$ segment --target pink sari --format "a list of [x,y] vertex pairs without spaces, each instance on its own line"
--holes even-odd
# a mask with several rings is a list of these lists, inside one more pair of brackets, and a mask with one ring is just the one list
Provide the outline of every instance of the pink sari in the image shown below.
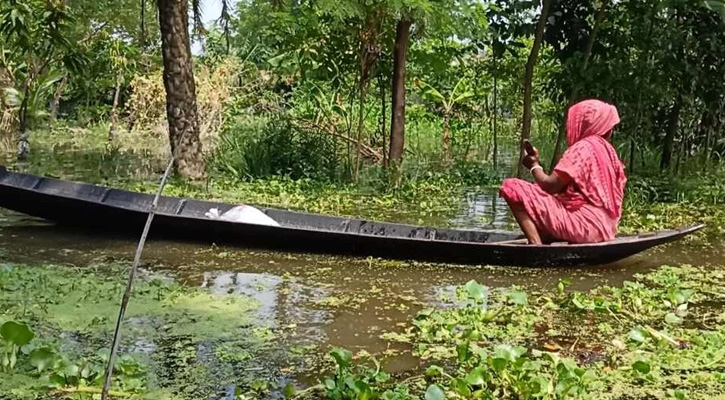
[[567,116],[567,142],[569,147],[555,168],[553,173],[571,178],[571,182],[562,192],[552,195],[546,192],[536,184],[519,179],[505,179],[499,193],[510,204],[523,206],[534,222],[540,234],[547,240],[562,240],[571,243],[593,243],[613,240],[617,232],[617,228],[621,215],[626,178],[623,165],[607,136],[620,120],[615,106],[597,100],[586,100],[571,106]]

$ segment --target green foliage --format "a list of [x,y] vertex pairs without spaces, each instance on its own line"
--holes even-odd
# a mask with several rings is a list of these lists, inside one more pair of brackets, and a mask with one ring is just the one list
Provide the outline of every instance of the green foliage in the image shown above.
[[[4,309],[0,317],[0,362],[7,353],[7,365],[3,364],[0,379],[0,391],[5,392],[31,388],[35,391],[57,391],[68,393],[97,391],[103,383],[104,369],[108,360],[108,350],[97,350],[106,346],[113,327],[124,285],[125,269],[109,264],[93,265],[85,269],[74,269],[69,273],[68,267],[21,266],[4,264],[0,271],[0,308]],[[247,329],[250,314],[257,304],[244,296],[212,295],[206,291],[185,288],[172,281],[148,276],[137,282],[127,316],[145,323],[127,328],[128,336],[162,347],[163,360],[150,359],[147,353],[123,349],[115,365],[113,389],[117,395],[148,394],[158,389],[158,380],[169,360],[186,350],[185,360],[174,367],[176,373],[185,375],[184,388],[207,379],[202,370],[183,371],[187,362],[196,359],[195,344],[203,342],[213,346],[223,343],[228,351],[246,352],[248,358],[226,356],[225,363],[244,363],[265,341],[262,330]],[[219,377],[230,372],[216,368],[214,373]],[[27,325],[14,322],[18,320],[27,321]],[[165,385],[171,386],[172,382],[165,380]],[[189,347],[182,346],[188,340]],[[172,343],[165,349],[165,343]]]
[[[75,388],[89,386],[100,386],[103,382],[104,366],[108,358],[107,352],[102,352],[90,358],[82,357],[71,360],[69,356],[59,354],[57,350],[47,346],[33,348],[30,343],[36,336],[27,325],[8,320],[0,328],[0,337],[8,344],[2,362],[3,372],[12,373],[16,367],[30,375],[34,376],[48,388]],[[139,393],[145,391],[146,379],[146,367],[138,362],[135,358],[128,355],[122,355],[118,360],[115,367],[114,383],[119,389],[129,393]],[[34,371],[30,372],[28,366],[34,367]],[[19,355],[23,357],[18,365]]]
[[34,338],[34,334],[27,325],[22,324],[12,321],[6,321],[0,328],[0,338],[2,338],[6,345],[1,364],[0,364],[5,371],[11,371],[14,369],[17,362],[18,353],[22,347],[26,345]]
[[395,390],[388,390],[381,392],[379,388],[391,380],[390,375],[382,371],[378,362],[375,358],[364,355],[361,361],[372,363],[372,369],[362,362],[352,363],[352,353],[345,349],[335,348],[330,353],[336,364],[336,371],[333,377],[324,379],[321,385],[325,392],[325,398],[332,400],[370,400],[374,399],[393,400],[405,400],[410,398]]
[[[722,321],[716,323],[709,307],[725,302],[725,294],[712,292],[710,288],[723,287],[723,274],[718,269],[686,267],[664,267],[617,287],[598,287],[589,292],[563,293],[567,282],[562,280],[555,294],[485,289],[473,280],[458,289],[458,302],[450,308],[422,311],[405,332],[388,338],[412,343],[415,353],[429,365],[424,375],[406,379],[414,393],[422,397],[505,399],[601,399],[682,397],[688,392],[697,392],[699,398],[709,398],[722,390],[723,383],[718,369],[725,359],[721,345],[725,339]],[[680,375],[684,370],[699,377],[692,380],[681,380]],[[529,299],[526,303],[509,301],[523,295]],[[516,329],[526,321],[533,321],[524,331]],[[706,326],[692,328],[694,321],[705,321]],[[572,339],[575,345],[558,346]]]
[[242,117],[237,118],[235,123],[225,128],[220,137],[220,141],[211,162],[219,171],[239,179],[265,178],[274,175],[288,176],[294,179],[307,178],[335,178],[335,144],[332,138],[310,132],[293,125],[289,118],[283,115],[269,118],[257,118],[253,119]]
[[74,17],[70,8],[60,1],[10,0],[0,5],[0,67],[4,72],[4,78],[8,80],[9,86],[3,87],[3,98],[8,106],[17,110],[20,129],[25,130],[33,120],[44,114],[46,101],[50,98],[54,84],[68,71],[78,71],[84,66],[85,58],[78,50],[71,37],[73,28]]

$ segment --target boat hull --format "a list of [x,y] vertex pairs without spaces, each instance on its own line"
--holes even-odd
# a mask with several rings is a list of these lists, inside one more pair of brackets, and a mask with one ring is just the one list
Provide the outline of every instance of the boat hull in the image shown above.
[[[378,257],[464,264],[527,266],[572,266],[605,264],[625,258],[655,246],[676,240],[701,228],[697,226],[636,236],[619,238],[611,242],[594,244],[534,246],[513,242],[522,236],[515,232],[444,229],[343,218],[262,208],[265,213],[280,223],[280,227],[259,225],[208,219],[203,213],[216,206],[222,213],[235,205],[162,196],[150,233],[150,239],[167,238],[257,248],[291,251]],[[94,229],[94,234],[101,232],[123,232],[140,233],[146,220],[153,196],[145,194],[11,172],[0,166],[0,207],[64,224]]]

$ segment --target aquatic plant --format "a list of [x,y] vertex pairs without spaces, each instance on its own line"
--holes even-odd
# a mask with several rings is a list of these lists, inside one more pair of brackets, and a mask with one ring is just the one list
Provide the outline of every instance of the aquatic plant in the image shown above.
[[16,321],[6,321],[0,328],[0,337],[5,343],[5,349],[0,366],[1,365],[4,371],[12,371],[14,368],[17,362],[18,353],[22,347],[28,344],[33,339],[35,335],[27,325],[15,322]]

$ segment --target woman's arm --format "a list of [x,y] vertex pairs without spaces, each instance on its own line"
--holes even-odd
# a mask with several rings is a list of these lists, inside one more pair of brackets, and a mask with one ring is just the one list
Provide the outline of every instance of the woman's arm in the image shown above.
[[539,162],[539,154],[538,149],[533,148],[533,153],[527,153],[523,160],[523,165],[530,170],[536,183],[546,192],[550,194],[556,194],[562,192],[571,182],[571,178],[566,175],[560,175],[555,172],[548,174],[545,173]]
[[565,175],[560,175],[555,172],[547,175],[537,162],[531,171],[535,181],[543,190],[550,194],[556,194],[562,192],[571,183],[571,178]]

